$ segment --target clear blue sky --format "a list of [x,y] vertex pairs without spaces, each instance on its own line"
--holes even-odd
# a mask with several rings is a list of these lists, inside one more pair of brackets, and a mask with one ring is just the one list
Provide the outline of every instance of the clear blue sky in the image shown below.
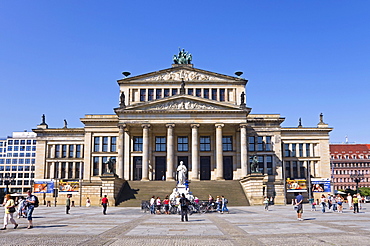
[[247,87],[247,105],[252,108],[252,113],[277,113],[286,118],[283,127],[297,126],[300,117],[304,127],[315,126],[319,121],[319,114],[324,113],[324,122],[335,128],[331,134],[331,142],[343,142],[347,134],[350,142],[370,143],[369,115],[370,63],[370,1],[282,1],[247,1],[114,1],[23,1],[0,1],[0,90],[1,94],[0,121],[0,136],[5,137],[16,131],[30,130],[40,123],[42,114],[46,114],[46,121],[50,128],[63,127],[63,120],[67,119],[69,127],[83,127],[79,120],[86,114],[112,114],[119,101],[119,89],[116,80],[122,78],[121,72],[129,71],[134,75],[165,69],[171,66],[173,56],[180,46],[193,54],[194,67],[229,75],[239,70],[244,72],[243,77],[249,80]]

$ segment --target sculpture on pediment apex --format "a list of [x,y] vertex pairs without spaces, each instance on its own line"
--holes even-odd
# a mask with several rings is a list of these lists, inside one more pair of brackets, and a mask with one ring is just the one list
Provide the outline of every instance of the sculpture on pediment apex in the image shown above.
[[173,60],[175,64],[191,64],[192,59],[192,55],[183,49],[181,50],[179,47],[179,54],[173,56]]
[[125,103],[125,95],[123,91],[122,90],[120,97],[120,107],[122,108],[126,106]]

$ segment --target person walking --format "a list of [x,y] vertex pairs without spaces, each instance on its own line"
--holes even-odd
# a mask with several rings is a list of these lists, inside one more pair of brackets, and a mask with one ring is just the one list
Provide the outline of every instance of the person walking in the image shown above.
[[102,202],[103,210],[103,214],[106,215],[107,207],[109,205],[109,201],[108,200],[107,195],[104,195],[104,196],[101,201]]
[[10,194],[6,194],[8,195],[5,195],[5,200],[3,204],[3,205],[5,208],[4,220],[4,224],[2,228],[0,230],[4,230],[8,229],[6,228],[8,224],[8,220],[10,220],[11,223],[14,224],[14,228],[15,230],[18,226],[18,225],[14,219],[13,216],[14,212],[16,211],[15,206],[14,200],[11,198]]
[[155,214],[155,196],[153,195],[150,200],[150,212],[151,214]]
[[269,199],[266,197],[264,197],[264,201],[263,202],[264,206],[264,210],[267,211],[268,211]]
[[296,196],[295,201],[295,206],[297,206],[297,218],[299,221],[303,221],[302,217],[303,209],[303,198],[302,193],[300,193]]
[[326,204],[327,200],[324,194],[323,193],[320,199],[320,202],[322,210],[322,213],[325,213]]
[[221,198],[222,206],[221,210],[221,214],[223,214],[225,212],[229,213],[229,211],[227,207],[228,202],[228,198],[227,200],[222,194]]
[[353,211],[354,209],[353,213],[359,213],[359,198],[358,200],[357,196],[354,195],[353,198]]
[[168,195],[167,195],[163,201],[164,211],[165,209],[165,214],[170,214],[169,211],[169,207],[170,201]]
[[188,210],[189,200],[186,198],[184,193],[182,193],[182,197],[180,198],[181,214],[181,220],[183,223],[185,218],[185,221],[188,221]]
[[27,215],[28,225],[27,229],[31,229],[33,228],[33,224],[32,217],[35,206],[37,199],[34,195],[33,196],[30,190],[28,190],[27,193],[27,197],[24,203],[24,208],[22,209],[27,211]]
[[71,197],[68,193],[66,201],[66,214],[69,214],[71,204],[70,197]]
[[86,202],[86,207],[90,207],[91,206],[91,202],[89,198],[90,197],[87,197]]
[[351,211],[353,208],[352,200],[353,200],[351,195],[352,194],[348,193],[347,198],[348,206]]
[[338,213],[343,213],[343,200],[344,200],[339,193],[336,198],[338,209]]

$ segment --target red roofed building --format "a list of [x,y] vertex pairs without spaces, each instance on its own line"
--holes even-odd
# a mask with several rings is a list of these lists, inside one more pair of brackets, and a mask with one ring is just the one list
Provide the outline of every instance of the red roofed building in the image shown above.
[[332,172],[332,181],[335,190],[349,188],[355,190],[356,188],[356,183],[351,175],[356,174],[356,173],[362,175],[361,180],[358,185],[358,187],[370,187],[370,144],[331,144],[330,147],[331,162]]

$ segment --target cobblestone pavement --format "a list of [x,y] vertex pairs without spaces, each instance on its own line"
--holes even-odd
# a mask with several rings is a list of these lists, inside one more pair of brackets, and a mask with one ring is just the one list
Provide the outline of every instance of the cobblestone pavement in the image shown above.
[[[231,245],[326,245],[370,245],[370,215],[366,208],[370,206],[366,204],[359,214],[354,214],[346,208],[342,214],[334,212],[321,213],[320,211],[310,211],[310,205],[304,205],[303,221],[297,221],[295,212],[291,206],[270,206],[270,211],[264,211],[263,206],[243,207],[230,207],[230,214],[209,213],[205,214],[194,214],[189,217],[189,222],[180,222],[180,215],[151,215],[143,212],[138,208],[108,207],[108,215],[103,215],[101,207],[72,207],[69,215],[65,214],[65,207],[61,206],[48,208],[44,207],[36,208],[34,212],[34,228],[28,230],[26,218],[17,219],[18,229],[13,229],[13,225],[9,224],[7,230],[0,231],[0,245],[136,245],[215,245],[220,244],[224,246]],[[2,214],[4,208],[0,208]]]

